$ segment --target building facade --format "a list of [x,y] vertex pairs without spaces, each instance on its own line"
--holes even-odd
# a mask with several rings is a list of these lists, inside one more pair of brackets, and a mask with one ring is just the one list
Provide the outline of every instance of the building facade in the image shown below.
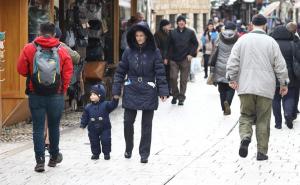
[[153,30],[151,31],[155,31],[159,27],[159,23],[161,19],[169,19],[173,27],[176,27],[176,19],[178,15],[182,15],[186,16],[188,26],[192,27],[197,31],[195,32],[201,33],[205,27],[205,26],[210,18],[210,0],[189,0],[188,2],[183,0],[152,0],[152,24],[151,26]]

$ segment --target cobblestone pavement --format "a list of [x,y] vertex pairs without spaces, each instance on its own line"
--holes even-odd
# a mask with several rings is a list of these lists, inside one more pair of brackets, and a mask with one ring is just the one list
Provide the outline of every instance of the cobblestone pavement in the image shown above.
[[[140,136],[140,121],[141,114],[138,114],[135,126],[135,146],[132,159],[125,159],[123,155],[125,146],[123,135],[123,110],[119,108],[111,114],[112,126],[112,152],[110,161],[105,161],[102,154],[99,161],[90,161],[90,147],[86,130],[75,129],[67,131],[61,135],[61,151],[64,156],[64,161],[55,168],[46,167],[46,171],[40,174],[32,171],[35,164],[33,150],[31,142],[5,152],[0,151],[0,184],[9,184],[13,185],[22,184],[72,184],[135,185],[158,185],[162,184],[187,185],[219,185],[252,185],[256,184],[265,185],[277,184],[284,185],[295,185],[300,184],[299,170],[300,158],[300,133],[299,120],[295,124],[293,130],[289,130],[284,125],[282,130],[276,130],[272,121],[269,156],[269,160],[264,162],[256,162],[256,144],[255,137],[250,145],[248,158],[242,159],[238,156],[239,139],[237,122],[239,115],[239,99],[235,96],[232,107],[232,115],[224,117],[220,109],[217,87],[207,86],[200,73],[196,82],[188,84],[187,99],[184,106],[171,105],[170,100],[166,103],[161,103],[159,109],[155,113],[153,129],[151,154],[147,165],[139,163],[138,147]],[[8,148],[13,144],[7,143],[3,148]]]

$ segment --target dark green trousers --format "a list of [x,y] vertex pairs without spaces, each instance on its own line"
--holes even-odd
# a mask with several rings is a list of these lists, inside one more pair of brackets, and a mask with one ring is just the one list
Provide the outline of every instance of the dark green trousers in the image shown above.
[[272,100],[268,98],[256,95],[248,94],[239,95],[241,104],[240,107],[240,111],[241,113],[239,121],[239,131],[241,140],[246,137],[251,138],[253,133],[252,125],[256,125],[257,151],[262,153],[267,154],[268,150],[268,145],[270,133],[270,124],[271,114]]

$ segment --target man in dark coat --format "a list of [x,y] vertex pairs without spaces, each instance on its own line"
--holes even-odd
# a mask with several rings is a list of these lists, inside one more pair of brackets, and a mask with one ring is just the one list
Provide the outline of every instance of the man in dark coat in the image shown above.
[[[179,16],[177,19],[177,28],[173,30],[170,34],[170,47],[168,56],[170,61],[170,78],[173,98],[171,103],[176,104],[178,99],[179,101],[178,105],[183,105],[186,97],[185,95],[190,69],[191,59],[197,55],[198,43],[196,36],[194,31],[186,27],[186,20],[184,16]],[[180,71],[180,92],[178,86],[178,74]]]
[[275,128],[280,129],[282,128],[281,101],[284,103],[283,104],[284,115],[287,127],[291,129],[293,128],[293,119],[295,107],[295,103],[297,80],[293,71],[293,47],[296,47],[293,43],[294,39],[294,35],[290,32],[287,30],[286,26],[282,25],[275,27],[273,31],[270,36],[272,36],[277,42],[280,48],[282,54],[286,62],[286,65],[288,70],[288,74],[290,81],[288,85],[288,92],[286,96],[282,97],[279,93],[279,83],[277,80],[277,86],[274,98],[272,103],[274,118],[275,116]]
[[127,79],[124,84],[123,99],[122,105],[125,109],[124,116],[124,134],[126,143],[125,158],[130,158],[133,150],[133,135],[134,129],[133,125],[135,121],[137,110],[143,110],[142,121],[142,131],[139,151],[141,158],[141,163],[147,163],[150,152],[151,141],[152,123],[154,112],[158,107],[158,97],[159,95],[164,102],[169,94],[164,67],[159,49],[156,48],[153,35],[146,25],[141,22],[133,26],[129,31],[127,35],[128,48],[124,51],[121,62],[120,62],[115,74],[112,94],[117,96],[121,96],[121,89],[127,74]]
[[156,45],[160,50],[163,60],[166,71],[166,75],[169,87],[170,87],[170,67],[169,62],[167,58],[168,51],[170,46],[170,38],[169,34],[171,29],[171,25],[169,21],[165,19],[164,19],[162,20],[161,20],[159,29],[158,29],[154,35]]

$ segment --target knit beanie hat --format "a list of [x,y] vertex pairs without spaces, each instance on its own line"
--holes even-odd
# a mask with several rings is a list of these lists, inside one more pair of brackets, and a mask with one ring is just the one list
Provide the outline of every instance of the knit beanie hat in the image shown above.
[[164,28],[163,27],[170,24],[170,22],[168,20],[164,19],[163,18],[160,22],[160,28]]
[[178,23],[180,21],[184,21],[186,24],[186,18],[183,16],[181,15],[177,17],[176,23]]
[[253,16],[252,20],[252,24],[257,26],[261,26],[266,24],[267,23],[267,19],[261,14],[257,14]]
[[225,26],[225,30],[236,30],[237,26],[236,28],[236,24],[230,21],[229,21],[227,22],[226,22]]

